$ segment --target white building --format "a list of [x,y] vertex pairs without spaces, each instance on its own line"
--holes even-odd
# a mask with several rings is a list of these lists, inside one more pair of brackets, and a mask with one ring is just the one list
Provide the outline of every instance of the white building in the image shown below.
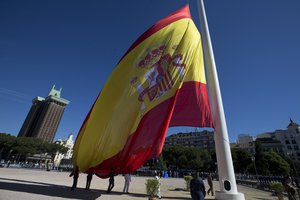
[[74,148],[73,134],[71,133],[66,140],[62,140],[60,139],[54,142],[57,144],[59,144],[63,146],[68,148],[68,150],[66,154],[56,153],[56,155],[54,159],[54,164],[56,167],[59,166],[60,163],[62,159],[71,159],[73,155],[73,146]]
[[276,130],[273,132],[264,133],[257,136],[257,138],[263,138],[270,137],[273,139],[280,141],[284,148],[283,150],[285,154],[294,160],[300,160],[300,125],[294,122],[290,118],[290,122],[287,127],[287,130]]

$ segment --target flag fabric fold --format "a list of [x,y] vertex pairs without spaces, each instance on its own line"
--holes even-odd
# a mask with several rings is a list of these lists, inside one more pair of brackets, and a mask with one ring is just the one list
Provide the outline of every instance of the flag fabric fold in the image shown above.
[[140,36],[118,63],[96,100],[85,120],[76,139],[73,158],[74,164],[83,172],[94,173],[100,177],[105,178],[111,173],[122,174],[133,172],[149,159],[155,157],[161,153],[168,126],[175,126],[213,127],[207,92],[201,41],[199,32],[192,20],[188,6],[185,6],[157,23]]

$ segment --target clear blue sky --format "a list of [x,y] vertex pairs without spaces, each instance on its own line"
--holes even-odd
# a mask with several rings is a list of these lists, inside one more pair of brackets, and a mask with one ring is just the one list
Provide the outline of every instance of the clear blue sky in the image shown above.
[[[76,135],[86,115],[95,99],[115,65],[133,42],[145,31],[160,19],[189,3],[193,19],[199,28],[199,24],[196,1],[166,0],[97,1],[61,0],[42,1],[36,0],[1,0],[0,5],[0,131],[17,135],[31,106],[31,100],[37,96],[46,97],[53,84],[58,88],[63,87],[62,97],[72,101],[66,108],[55,138],[66,138],[68,134],[72,132]],[[206,10],[212,39],[227,123],[230,140],[234,141],[239,133],[247,133],[254,135],[267,131],[272,131],[276,129],[285,129],[289,122],[290,116],[296,122],[300,123],[300,77],[300,0],[262,0],[247,1],[233,0],[219,1],[205,0]],[[169,130],[169,134],[194,129],[183,127]]]

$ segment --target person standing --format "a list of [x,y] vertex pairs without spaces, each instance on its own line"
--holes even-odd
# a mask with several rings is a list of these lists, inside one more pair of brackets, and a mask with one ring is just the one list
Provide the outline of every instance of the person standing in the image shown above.
[[125,183],[124,184],[123,193],[127,193],[128,195],[129,191],[129,187],[131,180],[131,175],[129,174],[125,174],[124,177]]
[[112,171],[109,178],[109,183],[107,191],[107,193],[110,193],[114,186],[114,177],[115,175]]
[[86,188],[84,189],[89,190],[90,188],[90,186],[93,175],[93,173],[88,173],[87,175]]
[[297,192],[297,188],[293,185],[292,184],[292,180],[290,176],[286,177],[283,184],[284,184],[285,191],[287,192],[288,196],[288,200],[299,200],[299,197]]
[[161,174],[157,172],[155,178],[159,183],[158,188],[157,196],[160,200],[161,198],[160,184],[161,185],[160,179],[161,175],[160,177]]
[[77,184],[79,176],[79,171],[78,167],[74,167],[76,168],[74,169],[73,170],[69,176],[70,177],[74,176],[73,177],[73,184],[71,188],[71,190],[75,190],[73,189],[77,188]]
[[214,196],[213,184],[212,180],[211,173],[209,173],[207,179],[207,183],[208,181],[209,188],[207,192],[208,196],[211,191],[211,195]]
[[193,176],[193,178],[190,183],[190,193],[193,200],[204,200],[204,198],[206,194],[206,192],[203,180],[200,177],[199,178],[197,173],[196,172]]
[[10,164],[10,160],[8,160],[7,163],[7,168],[9,168]]

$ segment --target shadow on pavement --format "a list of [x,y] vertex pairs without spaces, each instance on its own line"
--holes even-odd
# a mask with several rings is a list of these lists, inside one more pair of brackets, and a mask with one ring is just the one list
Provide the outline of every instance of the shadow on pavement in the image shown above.
[[123,192],[115,191],[112,190],[110,193],[111,194],[106,194],[106,190],[98,190],[100,193],[108,195],[112,194],[113,195],[125,195],[133,197],[147,197],[147,195],[145,194],[138,193],[134,193],[124,194]]
[[0,179],[1,180],[11,181],[20,182],[27,183],[36,184],[45,185],[52,186],[56,186],[58,185],[46,183],[41,182],[29,181],[15,179],[1,178]]
[[[14,179],[0,178],[0,189],[14,191],[19,192],[23,192],[35,194],[43,195],[51,197],[59,197],[63,198],[76,199],[87,200],[96,199],[102,195],[100,194],[104,194],[108,195],[110,194],[106,194],[106,190],[97,190],[93,189],[89,190],[86,190],[82,188],[78,188],[73,191],[69,190],[72,188],[62,185],[58,185],[39,182],[29,181]],[[130,194],[126,194],[126,195],[134,197],[147,197],[147,195],[145,194],[131,193]],[[116,191],[111,191],[110,195],[111,194],[116,195],[124,195],[124,193]],[[14,181],[12,182],[2,182],[4,181]]]
[[[51,197],[57,197],[73,199],[78,199],[85,200],[96,199],[101,196],[100,192],[96,190],[90,191],[82,189],[76,189],[73,191],[70,190],[70,187],[42,183],[26,181],[14,180],[12,181],[26,182],[26,183],[4,182],[1,181],[2,177],[0,180],[0,189],[13,191],[30,193],[35,194],[43,195]],[[27,183],[33,183],[31,184],[25,184]],[[10,179],[6,179],[4,180],[8,180]]]
[[[93,189],[89,190],[85,190],[84,188],[78,188],[71,192],[71,187],[63,185],[58,185],[40,182],[22,180],[14,179],[0,178],[0,189],[18,192],[23,192],[35,194],[43,195],[51,197],[59,197],[63,198],[74,199],[87,200],[96,199],[102,195],[100,194],[110,195],[110,194],[114,195],[125,195],[133,197],[140,197],[145,198],[149,197],[145,194],[137,193],[132,193],[126,194],[117,191],[113,191],[109,194],[106,194],[106,190],[97,190]],[[169,197],[163,196],[163,199],[184,200],[190,200],[190,198],[178,197]]]
[[191,200],[191,198],[181,197],[168,197],[162,196],[162,199],[172,199],[177,200],[175,199],[182,200]]

